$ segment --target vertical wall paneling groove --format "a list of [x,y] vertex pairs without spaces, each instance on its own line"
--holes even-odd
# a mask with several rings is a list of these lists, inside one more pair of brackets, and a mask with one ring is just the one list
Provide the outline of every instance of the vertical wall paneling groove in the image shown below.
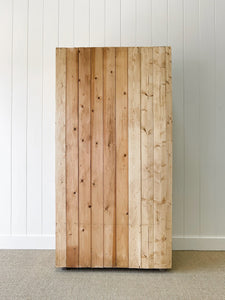
[[116,74],[115,63],[115,48],[104,48],[104,93],[103,97],[104,101],[104,109],[103,113],[104,117],[104,187],[104,267],[111,267],[115,266],[116,262],[116,190],[116,121],[115,78]]
[[78,132],[79,128],[78,121],[78,55],[78,49],[67,49],[66,76],[67,83],[66,90],[66,160],[66,220],[67,242],[67,250],[66,265],[69,267],[78,267],[78,200],[79,202],[78,193],[78,168],[79,170],[78,161]]
[[55,49],[58,39],[58,2],[54,0],[44,0],[44,9],[43,13],[44,17],[43,24],[43,97],[43,112],[42,139],[43,143],[42,148],[43,153],[42,170],[42,205],[43,235],[53,235],[55,232],[55,202],[51,200],[55,198],[55,149],[54,145],[55,141],[55,125],[54,127],[55,119]]
[[43,53],[42,49],[43,43],[43,1],[29,0],[29,7],[28,44],[28,101],[27,144],[27,234],[42,234],[42,105],[43,101],[42,97],[43,87],[42,77],[43,73]]
[[12,175],[12,231],[12,235],[26,234],[26,166],[26,114],[27,106],[27,25],[28,17],[27,10],[28,0],[19,1],[13,1],[13,56],[13,62],[12,99]]
[[92,221],[91,227],[92,233],[92,267],[103,267],[103,244],[103,226],[104,222],[103,215],[103,183],[104,185],[103,172],[104,169],[103,164],[103,102],[104,101],[103,94],[103,48],[95,48],[91,50],[91,119],[91,187],[91,199]]
[[199,98],[200,94],[199,87],[199,3],[195,0],[184,0],[184,77],[184,92],[185,96],[184,101],[184,105],[185,114],[184,116],[185,138],[185,197],[184,210],[185,214],[184,219],[184,235],[198,235],[199,233],[200,220],[199,203],[199,163],[200,159],[199,146],[200,141],[199,128]]
[[1,106],[0,113],[0,123],[1,145],[1,153],[0,157],[1,169],[0,173],[1,187],[0,216],[0,233],[3,235],[11,235],[11,175],[12,177],[11,170],[11,129],[12,97],[12,69],[13,67],[12,57],[13,25],[13,19],[12,0],[10,1],[0,1],[0,16],[1,20],[0,39],[2,47],[1,51],[0,60],[1,69],[0,74],[0,102]]
[[216,184],[215,199],[214,197],[215,202],[214,206],[216,217],[216,231],[212,234],[219,236],[224,236],[224,209],[220,209],[224,206],[224,197],[223,197],[225,190],[224,182],[225,174],[225,162],[224,158],[225,148],[225,133],[224,129],[225,125],[224,119],[225,111],[224,99],[225,87],[224,83],[225,81],[225,68],[224,53],[225,45],[224,24],[224,20],[225,2],[221,0],[215,0],[215,59],[216,57],[215,66],[215,79],[216,87],[215,89],[216,93],[215,98],[216,100],[215,104],[216,108],[216,131],[215,129],[216,143],[215,147],[216,149],[216,173],[215,177],[216,179],[215,186]]
[[154,267],[154,229],[150,230],[154,227],[154,210],[153,212],[154,195],[154,138],[153,105],[153,48],[141,48],[141,106],[140,104],[141,111],[141,186],[141,252],[141,262],[142,268]]
[[116,225],[116,265],[119,267],[128,267],[128,135],[128,125],[127,112],[128,108],[127,83],[128,80],[127,75],[127,62],[128,52],[127,48],[116,48]]
[[173,117],[174,121],[173,128],[173,135],[174,139],[173,148],[173,179],[173,234],[182,236],[184,231],[184,176],[185,172],[184,159],[184,143],[185,139],[184,134],[184,78],[183,58],[184,48],[184,42],[183,29],[184,31],[183,0],[168,0],[168,44],[172,46],[173,66],[172,72],[173,82]]
[[216,224],[212,221],[217,217],[215,211],[215,181],[210,179],[215,177],[215,159],[216,155],[215,148],[215,134],[216,130],[215,123],[215,105],[214,101],[215,93],[215,50],[214,46],[215,36],[215,15],[214,1],[207,0],[205,1],[200,0],[199,7],[199,43],[200,47],[199,54],[199,74],[203,74],[199,78],[199,85],[200,91],[199,102],[200,110],[199,123],[200,149],[199,147],[200,157],[200,163],[199,167],[200,177],[200,199],[199,197],[200,205],[200,235],[212,235],[216,230]]
[[90,87],[91,65],[91,53],[90,48],[80,48],[79,53],[79,265],[85,267],[91,267],[91,189],[90,166],[91,159],[90,122],[90,100],[91,94]]
[[65,163],[66,155],[66,134],[65,130],[66,120],[66,49],[62,49],[58,48],[56,51],[56,92],[57,96],[56,101],[56,136],[56,152],[55,156],[56,160],[56,176],[55,180],[56,190],[56,266],[66,266],[66,203],[66,167]]
[[139,48],[128,48],[128,66],[129,70],[128,75],[128,95],[129,99],[128,110],[128,141],[129,179],[129,268],[140,268],[141,264],[141,157],[140,153],[141,149],[140,125],[140,89],[141,69],[140,71],[141,63],[141,54]]

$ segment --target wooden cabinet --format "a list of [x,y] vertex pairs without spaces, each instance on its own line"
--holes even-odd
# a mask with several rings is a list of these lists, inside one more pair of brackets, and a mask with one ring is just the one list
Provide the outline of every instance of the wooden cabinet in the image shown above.
[[57,48],[56,53],[56,267],[86,267],[151,268],[171,268],[172,224],[171,215],[172,193],[172,103],[171,80],[171,47],[126,47],[120,48]]

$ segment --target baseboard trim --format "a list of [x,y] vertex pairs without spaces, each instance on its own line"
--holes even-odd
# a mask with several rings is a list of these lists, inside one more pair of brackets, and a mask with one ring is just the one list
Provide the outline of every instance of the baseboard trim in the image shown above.
[[186,236],[187,237],[179,236],[173,236],[173,250],[206,250],[211,251],[215,250],[217,251],[221,250],[221,251],[225,250],[225,237],[206,236],[206,237]]
[[[18,235],[16,236],[0,235],[0,249],[55,249],[55,235]],[[189,236],[185,237],[181,236],[173,236],[173,250],[221,250],[221,251],[225,250],[225,237],[217,237],[211,236],[203,237]]]

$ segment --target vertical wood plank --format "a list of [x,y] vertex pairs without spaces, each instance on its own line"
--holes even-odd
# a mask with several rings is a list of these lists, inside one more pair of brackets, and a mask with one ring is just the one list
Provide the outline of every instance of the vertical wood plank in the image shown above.
[[166,95],[166,114],[165,118],[166,126],[166,141],[167,161],[166,180],[167,184],[166,189],[166,243],[166,258],[167,268],[171,268],[172,264],[172,178],[173,180],[172,173],[172,161],[173,157],[172,140],[172,128],[173,124],[172,107],[172,60],[171,47],[166,47],[166,91],[165,89]]
[[128,261],[128,205],[128,109],[127,84],[128,78],[127,74],[128,70],[127,61],[128,54],[127,48],[117,48],[116,51],[116,263],[117,267],[128,267],[129,262]]
[[140,152],[141,148],[140,125],[140,78],[140,48],[128,48],[128,131],[129,169],[129,268],[140,268],[141,264],[141,159]]
[[56,155],[56,176],[55,180],[56,188],[56,267],[66,267],[66,176],[65,153],[65,140],[66,138],[65,133],[66,111],[66,49],[62,49],[58,48],[56,51],[56,136]]
[[78,131],[79,127],[78,120],[78,49],[76,48],[71,49],[67,48],[66,77],[67,82],[66,109],[66,178],[67,176],[66,185],[66,212],[67,217],[66,221],[67,243],[67,250],[66,263],[67,267],[78,267],[78,200],[79,202],[78,193]]
[[92,216],[92,244],[91,248],[92,254],[92,267],[103,267],[103,100],[103,48],[92,48],[91,51],[91,194]]
[[79,51],[79,267],[91,267],[91,208],[90,185],[90,115],[90,77],[91,73],[90,48],[80,48]]
[[104,165],[104,267],[111,267],[115,266],[116,252],[116,230],[115,216],[116,178],[115,168],[116,164],[116,154],[115,147],[116,143],[115,108],[115,65],[115,48],[104,48],[104,97]]
[[166,199],[167,183],[167,170],[168,164],[167,155],[166,132],[166,119],[165,121],[166,113],[165,88],[166,73],[165,72],[165,47],[155,47],[153,50],[153,76],[154,80],[153,87],[153,98],[154,120],[154,268],[166,268],[167,264],[166,247],[167,243],[166,230],[167,203]]
[[141,214],[142,233],[141,258],[142,268],[152,268],[154,265],[154,131],[153,98],[153,48],[141,48],[141,205],[142,209]]

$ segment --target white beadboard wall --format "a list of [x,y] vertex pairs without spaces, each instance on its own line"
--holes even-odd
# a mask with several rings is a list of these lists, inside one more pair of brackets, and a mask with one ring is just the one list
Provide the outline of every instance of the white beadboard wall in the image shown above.
[[174,117],[173,138],[173,249],[225,249],[225,58],[225,0],[40,0],[0,0],[0,142],[0,248],[18,248],[49,249],[54,248],[55,210],[54,162],[55,158],[54,139],[55,89],[55,47],[92,46],[148,46],[171,45],[173,58],[173,113]]

